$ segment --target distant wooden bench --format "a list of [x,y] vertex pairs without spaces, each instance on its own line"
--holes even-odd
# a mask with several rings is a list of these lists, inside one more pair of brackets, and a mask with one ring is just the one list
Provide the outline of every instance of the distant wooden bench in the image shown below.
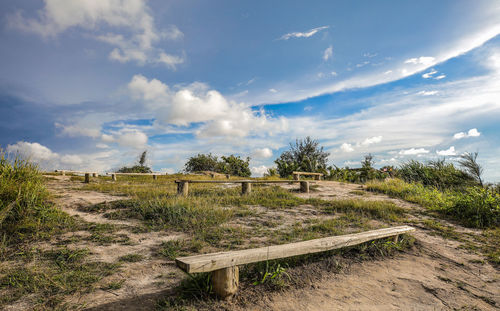
[[63,176],[67,175],[66,174],[66,173],[71,174],[81,174],[85,175],[85,183],[89,183],[90,179],[90,175],[92,175],[92,177],[97,177],[100,175],[96,172],[86,172],[82,171],[64,170],[55,170],[55,172],[59,173]]
[[293,173],[292,171],[293,179],[296,180],[300,180],[300,176],[303,175],[307,175],[314,176],[315,180],[321,180],[321,179],[324,174],[320,173],[304,172],[300,172],[294,171]]
[[114,173],[107,173],[107,175],[111,175],[113,181],[116,181],[117,179],[117,175],[121,175],[140,176],[153,176],[153,180],[157,180],[158,175],[168,175],[168,173],[163,174],[158,172],[148,173],[116,173],[112,172]]
[[175,260],[178,267],[188,273],[212,272],[212,283],[214,291],[219,297],[224,298],[228,297],[236,293],[239,281],[239,273],[238,266],[258,262],[290,257],[327,251],[360,244],[373,240],[394,236],[394,240],[396,243],[400,234],[406,233],[416,230],[408,226],[400,226],[398,227],[387,228],[357,233],[323,238],[294,243],[243,250],[207,254],[185,257],[176,258]]
[[[189,184],[192,183],[241,183],[242,189],[242,195],[251,194],[251,184],[255,184],[257,183],[261,184],[278,183],[288,183],[299,182],[299,181],[281,180],[176,180],[175,182],[177,185],[177,191],[178,195],[188,196],[189,190]],[[309,191],[309,181],[300,181],[300,190],[301,192],[308,193]]]

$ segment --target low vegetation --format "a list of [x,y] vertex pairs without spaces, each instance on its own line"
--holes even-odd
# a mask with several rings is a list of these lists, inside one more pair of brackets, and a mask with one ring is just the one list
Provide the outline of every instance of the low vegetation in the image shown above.
[[249,166],[250,158],[243,159],[238,156],[233,155],[227,156],[222,156],[220,160],[216,155],[209,154],[199,154],[190,158],[189,158],[185,165],[184,170],[189,173],[193,173],[205,171],[216,172],[216,173],[227,174],[234,176],[247,177],[251,177],[251,172]]

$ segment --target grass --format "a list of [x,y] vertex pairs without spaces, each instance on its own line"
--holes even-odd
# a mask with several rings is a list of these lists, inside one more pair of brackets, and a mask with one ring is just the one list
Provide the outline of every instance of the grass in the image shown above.
[[139,254],[129,254],[127,255],[121,256],[119,259],[120,262],[138,262],[143,260],[144,258],[144,256]]
[[375,181],[367,183],[367,189],[371,191],[381,192],[394,197],[398,197],[410,202],[417,203],[439,214],[459,221],[466,226],[477,228],[497,227],[500,226],[500,195],[487,188],[474,187],[470,187],[460,190],[438,190],[437,188],[424,186],[418,183],[408,183],[399,179],[393,179],[385,182]]

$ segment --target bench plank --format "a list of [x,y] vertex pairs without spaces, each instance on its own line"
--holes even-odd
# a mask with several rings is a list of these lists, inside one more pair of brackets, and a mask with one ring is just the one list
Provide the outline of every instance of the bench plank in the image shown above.
[[294,243],[244,250],[198,255],[193,256],[176,258],[176,264],[183,270],[189,273],[208,272],[234,266],[282,258],[321,252],[360,244],[368,241],[398,235],[416,230],[409,226],[400,226],[398,227],[386,228],[358,233],[317,239]]
[[174,182],[178,183],[182,182],[193,183],[296,183],[299,181],[289,180],[177,180]]

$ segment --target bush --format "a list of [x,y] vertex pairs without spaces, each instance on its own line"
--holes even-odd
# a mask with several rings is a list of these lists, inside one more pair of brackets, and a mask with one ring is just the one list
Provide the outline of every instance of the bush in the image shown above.
[[250,159],[248,156],[245,161],[238,156],[231,155],[229,156],[222,156],[220,161],[216,155],[208,154],[199,154],[190,158],[185,165],[185,172],[191,172],[210,171],[224,174],[228,174],[236,176],[247,177],[251,177],[251,172],[249,168],[249,163]]
[[49,195],[43,183],[43,179],[36,165],[20,158],[16,158],[11,162],[2,154],[0,157],[0,234],[8,239],[9,243],[32,237],[48,237],[53,233],[73,223],[72,219],[66,214],[59,210],[52,207],[48,200]]
[[287,177],[291,175],[293,171],[315,172],[326,173],[327,163],[329,153],[323,151],[323,147],[319,147],[319,142],[308,137],[302,140],[297,139],[294,145],[290,142],[290,150],[283,152],[275,162],[277,165],[277,171],[281,177]]
[[412,182],[421,183],[425,186],[431,186],[442,190],[447,189],[462,189],[468,186],[476,185],[476,182],[472,176],[458,169],[451,163],[446,163],[445,160],[430,161],[425,164],[414,160],[410,160],[400,166],[396,173],[397,176],[405,181],[410,183]]
[[121,173],[152,173],[152,169],[146,166],[145,166],[147,151],[144,151],[140,156],[138,161],[138,165],[137,165],[130,167],[123,167],[121,168],[116,172]]

